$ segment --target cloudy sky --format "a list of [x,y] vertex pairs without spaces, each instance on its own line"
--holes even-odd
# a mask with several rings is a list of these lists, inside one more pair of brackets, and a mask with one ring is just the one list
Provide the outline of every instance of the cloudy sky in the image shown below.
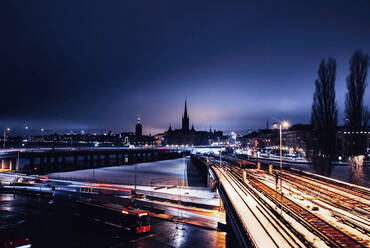
[[[187,98],[190,120],[198,130],[212,128],[231,130],[265,127],[267,119],[271,122],[286,119],[294,123],[309,123],[317,67],[323,57],[332,56],[337,59],[337,98],[340,122],[343,118],[345,85],[349,59],[354,50],[359,48],[370,54],[370,2],[366,0],[350,1],[161,1],[74,1],[21,1],[5,0],[0,2],[0,73],[1,87],[0,128],[11,127],[15,130],[20,130],[27,124],[32,130],[97,129],[119,131],[133,130],[137,113],[141,113],[145,133],[156,133],[172,126],[179,127],[185,98]],[[369,105],[370,87],[366,93],[365,101]]]

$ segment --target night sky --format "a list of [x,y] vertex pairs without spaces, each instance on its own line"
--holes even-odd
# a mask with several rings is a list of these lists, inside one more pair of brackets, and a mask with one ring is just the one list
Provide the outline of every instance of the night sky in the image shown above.
[[[180,127],[184,101],[187,97],[190,121],[198,129],[216,128],[226,131],[265,127],[267,119],[271,122],[286,119],[294,123],[309,123],[310,114],[317,69],[321,59],[333,55],[337,60],[337,97],[340,123],[343,119],[345,87],[345,78],[348,73],[348,61],[354,50],[359,48],[370,54],[370,4],[369,0],[343,1],[201,1],[142,1],[138,0],[102,1],[39,1],[1,0],[0,5],[0,74],[1,86],[0,129],[9,126],[15,131],[22,129],[26,123],[35,132],[41,128],[52,130],[73,129],[127,131],[134,130],[137,112],[142,115],[144,133],[153,134],[167,129],[170,123],[175,127]],[[370,86],[366,93],[365,103],[370,104]]]

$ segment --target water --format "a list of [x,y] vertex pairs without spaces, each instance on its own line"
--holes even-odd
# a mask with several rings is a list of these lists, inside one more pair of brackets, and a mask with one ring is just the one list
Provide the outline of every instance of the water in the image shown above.
[[94,169],[81,170],[65,172],[52,173],[48,176],[58,178],[65,178],[79,180],[85,180],[128,185],[135,185],[135,169],[136,171],[136,184],[145,186],[176,185],[194,187],[206,187],[206,179],[202,177],[195,167],[191,162],[190,158],[188,157],[184,158],[143,163],[139,163],[135,165],[131,165],[113,166]]
[[370,166],[365,166],[358,168],[354,168],[348,165],[340,165],[324,166],[326,165],[315,163],[317,164],[292,164],[291,167],[293,168],[318,174],[335,179],[365,187],[370,187]]

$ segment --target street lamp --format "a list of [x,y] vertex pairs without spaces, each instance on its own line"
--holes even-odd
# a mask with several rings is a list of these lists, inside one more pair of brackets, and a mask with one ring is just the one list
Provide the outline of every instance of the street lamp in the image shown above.
[[6,132],[8,132],[10,131],[10,128],[6,128],[4,131],[3,144],[3,148],[5,148]]
[[280,145],[280,182],[281,200],[281,213],[282,215],[283,203],[283,198],[282,181],[282,128],[288,128],[290,124],[289,123],[288,121],[284,121],[279,124],[278,123],[274,123],[274,127],[279,126]]

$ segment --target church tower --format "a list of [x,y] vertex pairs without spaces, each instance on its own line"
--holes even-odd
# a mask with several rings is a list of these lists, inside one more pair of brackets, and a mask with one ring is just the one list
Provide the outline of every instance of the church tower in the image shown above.
[[189,117],[187,111],[187,102],[185,98],[185,106],[184,113],[182,119],[182,131],[187,133],[188,131],[189,133]]
[[135,130],[135,136],[137,137],[141,137],[142,135],[142,127],[140,115],[138,114],[136,127]]

